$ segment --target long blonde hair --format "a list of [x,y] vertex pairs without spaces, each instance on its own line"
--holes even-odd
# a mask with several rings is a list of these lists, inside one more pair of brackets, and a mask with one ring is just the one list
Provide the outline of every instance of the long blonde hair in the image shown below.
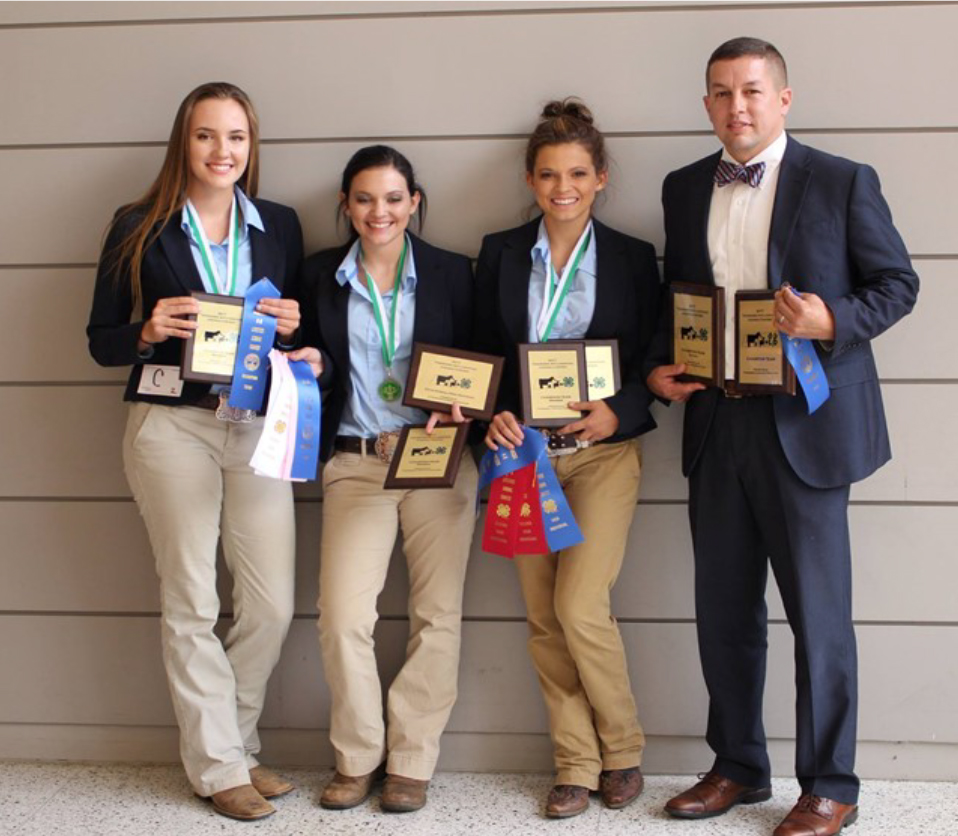
[[111,230],[121,224],[133,223],[132,227],[108,255],[115,265],[115,279],[119,282],[126,266],[129,274],[130,288],[134,307],[141,298],[141,270],[145,252],[155,241],[174,215],[186,203],[188,178],[189,129],[192,112],[198,103],[207,99],[232,99],[242,106],[248,119],[250,145],[248,165],[237,183],[248,196],[255,197],[258,189],[259,163],[259,125],[255,110],[247,94],[237,86],[224,82],[211,82],[201,85],[189,93],[179,106],[172,128],[163,164],[154,182],[141,198],[121,208],[111,224]]

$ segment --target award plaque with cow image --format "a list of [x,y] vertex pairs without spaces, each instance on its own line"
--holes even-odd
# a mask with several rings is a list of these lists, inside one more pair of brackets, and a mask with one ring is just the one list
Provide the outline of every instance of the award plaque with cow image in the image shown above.
[[775,290],[758,290],[754,291],[738,291],[735,296],[736,351],[735,356],[735,394],[796,394],[796,375],[784,352],[784,338],[777,328],[774,317]]
[[587,365],[585,344],[581,341],[563,342],[531,343],[519,344],[520,386],[522,398],[523,422],[529,427],[560,427],[582,417],[582,413],[568,407],[568,402],[580,402],[588,399]]
[[493,415],[504,363],[501,357],[447,347],[414,343],[408,379],[403,402],[406,406],[449,413],[453,404],[458,404],[464,416],[490,422]]
[[725,374],[724,368],[725,288],[695,283],[672,282],[669,287],[671,299],[671,357],[674,364],[682,363],[686,364],[686,372],[676,378],[684,382],[698,382],[710,386],[723,387]]
[[188,317],[197,321],[197,328],[183,343],[183,348],[181,376],[184,380],[228,384],[232,381],[244,310],[244,297],[193,292],[193,297],[198,301],[200,309],[197,315]]
[[425,425],[408,425],[402,429],[384,484],[385,489],[449,488],[454,485],[468,436],[468,424],[440,424],[435,427],[431,435],[426,434]]

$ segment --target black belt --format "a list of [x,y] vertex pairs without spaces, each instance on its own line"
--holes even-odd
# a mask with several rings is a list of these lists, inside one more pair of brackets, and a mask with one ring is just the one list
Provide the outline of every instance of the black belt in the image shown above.
[[365,455],[376,456],[377,454],[375,449],[376,437],[370,438],[344,436],[336,436],[334,444],[335,450],[342,452],[358,454],[362,455],[365,451]]

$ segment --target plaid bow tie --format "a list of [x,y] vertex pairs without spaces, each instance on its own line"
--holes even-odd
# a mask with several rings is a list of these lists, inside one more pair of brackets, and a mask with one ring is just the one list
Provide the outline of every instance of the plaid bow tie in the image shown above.
[[741,180],[754,188],[759,186],[765,171],[766,165],[764,161],[748,165],[737,165],[725,160],[720,160],[714,175],[714,182],[721,188],[737,180]]

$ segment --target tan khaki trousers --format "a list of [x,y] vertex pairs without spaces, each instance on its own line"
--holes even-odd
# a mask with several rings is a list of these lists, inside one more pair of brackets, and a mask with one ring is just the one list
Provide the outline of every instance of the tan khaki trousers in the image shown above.
[[[438,757],[440,739],[457,696],[463,586],[474,526],[477,471],[470,452],[466,451],[453,489],[384,490],[387,467],[374,457],[339,452],[325,465],[319,607],[319,633],[326,679],[332,696],[330,736],[339,772],[352,777],[372,772],[386,759],[389,773],[424,780],[431,779]],[[374,651],[373,631],[378,617],[376,600],[383,588],[397,533],[401,527],[409,576],[409,635],[404,663],[389,688],[384,722],[381,685]]]
[[556,783],[579,785],[595,791],[601,771],[639,766],[645,741],[636,713],[621,636],[611,611],[610,593],[621,568],[627,537],[636,507],[640,473],[640,453],[637,439],[615,444],[595,446],[550,460],[586,541],[556,554],[516,556],[516,563],[526,607],[530,634],[528,645],[549,714],[557,774]]
[[[124,461],[127,477],[148,531],[160,581],[163,656],[181,737],[181,756],[190,782],[198,794],[205,796],[246,783],[260,747],[256,724],[262,711],[268,678],[278,660],[293,612],[294,570],[294,522],[291,484],[257,475],[247,466],[262,429],[262,417],[247,426],[218,421],[211,410],[135,403],[131,406],[124,442]],[[223,642],[213,632],[221,610],[216,588],[217,541],[221,539],[227,566],[233,578],[233,624]]]

